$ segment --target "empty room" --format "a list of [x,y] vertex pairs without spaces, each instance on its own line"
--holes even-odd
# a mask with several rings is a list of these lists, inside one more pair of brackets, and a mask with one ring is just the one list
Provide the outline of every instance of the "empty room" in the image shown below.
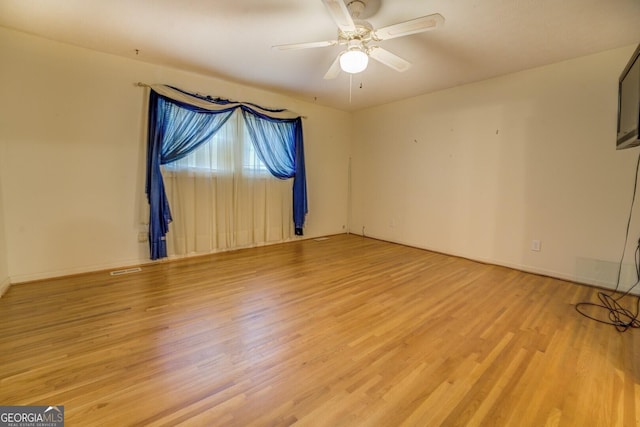
[[640,2],[636,0],[425,0],[272,0],[206,1],[0,0],[0,425],[95,426],[640,426],[640,207],[636,199],[640,157]]

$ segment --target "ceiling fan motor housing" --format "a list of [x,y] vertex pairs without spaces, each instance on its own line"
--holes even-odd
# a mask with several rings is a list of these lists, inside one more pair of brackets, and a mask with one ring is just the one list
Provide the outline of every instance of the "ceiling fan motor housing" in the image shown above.
[[338,37],[339,41],[343,44],[347,43],[352,40],[358,40],[363,42],[367,42],[374,39],[373,34],[373,28],[371,24],[366,21],[358,20],[354,20],[355,27],[355,31],[345,31],[339,30]]

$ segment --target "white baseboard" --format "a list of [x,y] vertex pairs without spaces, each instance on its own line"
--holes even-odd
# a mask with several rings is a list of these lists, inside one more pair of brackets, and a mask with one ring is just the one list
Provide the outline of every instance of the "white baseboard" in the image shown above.
[[3,279],[5,280],[0,281],[0,298],[8,290],[11,284],[11,282],[9,278]]
[[117,270],[133,266],[143,266],[163,261],[140,260],[122,261],[121,262],[90,266],[84,267],[53,271],[43,273],[16,275],[11,277],[11,284],[15,285],[28,282],[50,279],[81,274],[98,272],[102,271]]
[[[533,274],[545,276],[565,281],[606,289],[613,290],[617,285],[608,281],[599,280],[595,278],[582,276],[574,274],[569,274],[511,262],[496,259],[492,259],[474,256],[468,254],[451,252],[444,252],[438,249],[414,244],[409,242],[392,240],[384,238],[377,237],[373,235],[368,235],[365,237],[386,241],[420,249],[426,250],[439,253],[446,255],[462,258],[477,262],[509,268]],[[639,295],[640,289],[629,292],[634,295]],[[627,289],[621,289],[622,293]]]
[[311,238],[310,236],[304,236],[304,239],[294,235],[290,240],[274,242],[270,242],[244,247],[239,247],[206,253],[198,253],[182,255],[174,255],[158,260],[140,259],[136,260],[124,261],[74,268],[51,271],[40,273],[15,275],[10,277],[10,282],[15,285],[23,283],[50,279],[68,276],[105,271],[126,269],[132,267],[142,267],[154,264],[166,262],[178,259],[194,257],[247,248],[260,246],[264,246]]

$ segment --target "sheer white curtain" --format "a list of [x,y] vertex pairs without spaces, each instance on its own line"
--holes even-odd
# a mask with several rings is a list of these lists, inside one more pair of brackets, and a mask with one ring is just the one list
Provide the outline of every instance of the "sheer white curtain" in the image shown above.
[[175,218],[166,237],[169,255],[182,255],[213,252],[220,250],[261,245],[266,243],[285,241],[293,237],[292,198],[292,180],[281,180],[272,176],[256,155],[244,125],[241,113],[238,109],[217,134],[209,141],[184,158],[162,167],[166,193]]

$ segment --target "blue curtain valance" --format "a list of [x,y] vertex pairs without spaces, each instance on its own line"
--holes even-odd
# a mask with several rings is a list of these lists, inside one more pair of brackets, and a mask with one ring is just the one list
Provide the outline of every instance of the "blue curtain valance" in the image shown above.
[[296,235],[302,235],[305,218],[308,210],[303,142],[302,122],[300,117],[287,110],[267,109],[254,104],[237,102],[187,93],[179,89],[164,85],[152,85],[149,98],[146,192],[150,207],[149,234],[150,256],[152,260],[167,257],[165,237],[172,217],[159,166],[181,159],[210,139],[226,122],[236,109],[241,109],[243,118],[248,128],[251,141],[258,156],[273,176],[282,179],[293,178],[293,215]]

